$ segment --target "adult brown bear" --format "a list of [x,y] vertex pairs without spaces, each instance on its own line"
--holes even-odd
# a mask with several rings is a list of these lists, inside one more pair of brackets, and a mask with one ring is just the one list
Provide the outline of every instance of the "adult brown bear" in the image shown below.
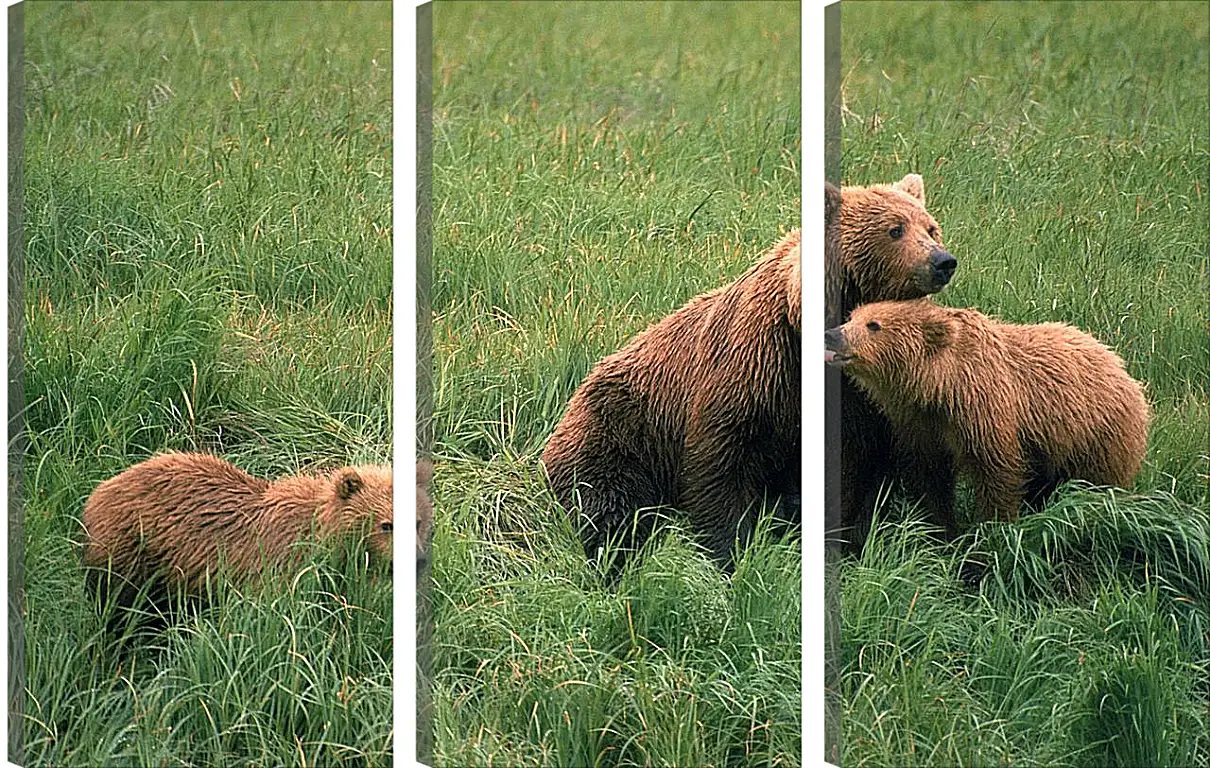
[[[893,184],[842,187],[825,184],[825,329],[841,325],[858,305],[870,302],[921,297],[945,288],[956,270],[957,260],[942,246],[940,227],[926,209],[923,178],[911,173]],[[836,369],[827,369],[825,387],[827,422],[827,477],[839,479],[839,494],[829,494],[826,517],[829,536],[846,542],[851,549],[861,545],[867,535],[877,497],[885,481],[894,476],[902,477],[911,495],[924,498],[933,514],[942,515],[947,491],[953,484],[953,466],[897,447],[892,426],[862,391]]]
[[702,542],[724,567],[731,567],[733,543],[751,533],[754,514],[762,502],[780,500],[781,515],[791,519],[797,515],[800,469],[801,262],[799,230],[789,233],[734,283],[698,296],[636,337],[618,352],[600,361],[575,393],[541,457],[557,500],[575,515],[586,552],[593,558],[608,542],[615,544],[611,572],[616,573],[630,552],[642,546],[653,530],[656,509],[669,506],[683,511]]

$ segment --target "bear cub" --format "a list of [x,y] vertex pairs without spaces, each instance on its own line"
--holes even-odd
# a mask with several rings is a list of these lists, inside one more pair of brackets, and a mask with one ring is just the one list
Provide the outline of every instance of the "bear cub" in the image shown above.
[[[1062,481],[1073,479],[1130,488],[1145,456],[1150,412],[1140,384],[1129,376],[1120,357],[1090,335],[1064,323],[1017,325],[998,322],[974,310],[944,307],[922,300],[872,303],[856,308],[845,325],[825,331],[826,358],[843,369],[894,424],[897,435],[922,454],[938,456],[934,466],[947,467],[951,457],[958,470],[971,474],[975,486],[977,514],[983,519],[1015,520],[1023,501],[1037,507]],[[936,485],[944,495],[930,506],[948,511],[941,521],[953,533],[953,476]]]
[[216,456],[190,453],[169,453],[146,460],[101,483],[89,497],[82,516],[86,535],[83,560],[90,586],[105,601],[111,582],[119,586],[117,603],[129,606],[141,587],[153,578],[160,580],[159,592],[174,591],[200,598],[210,573],[222,562],[235,580],[247,580],[264,570],[298,563],[300,550],[292,545],[309,538],[331,541],[352,541],[385,563],[392,562],[392,467],[373,465],[346,467],[323,476],[289,476],[271,482],[254,477]]
[[417,561],[418,571],[428,565],[429,542],[433,523],[433,508],[429,490],[433,472],[433,464],[427,460],[417,461],[416,474],[417,489],[416,508],[417,538]]

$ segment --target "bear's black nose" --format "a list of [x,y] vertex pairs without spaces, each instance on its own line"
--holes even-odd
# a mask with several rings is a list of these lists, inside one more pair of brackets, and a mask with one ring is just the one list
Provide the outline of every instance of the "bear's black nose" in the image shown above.
[[956,269],[957,265],[957,259],[948,252],[942,249],[936,249],[930,254],[929,261],[935,275],[943,285],[949,281]]
[[842,347],[842,338],[841,329],[839,327],[825,330],[825,349],[836,351],[840,351]]

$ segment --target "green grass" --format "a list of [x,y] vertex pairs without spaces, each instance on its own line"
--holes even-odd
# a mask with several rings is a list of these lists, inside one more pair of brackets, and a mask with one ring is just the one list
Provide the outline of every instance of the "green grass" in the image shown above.
[[[1204,5],[1193,3],[1016,3],[845,4],[842,15],[843,169],[845,183],[889,182],[910,171],[924,174],[929,203],[960,266],[953,283],[937,300],[953,306],[973,306],[1010,322],[1064,321],[1084,329],[1116,348],[1155,409],[1147,457],[1133,494],[1070,486],[1044,510],[1013,525],[987,524],[952,546],[934,543],[893,504],[885,511],[888,522],[861,556],[841,564],[843,762],[847,765],[1210,765],[1210,690],[1204,683],[1210,662],[1209,456],[1210,321],[1207,312],[1207,195],[1210,190],[1208,23]],[[973,589],[958,578],[967,559],[981,563],[982,581]]]
[[537,458],[572,394],[594,363],[696,294],[732,280],[801,217],[799,7],[791,3],[607,3],[459,3],[434,6],[433,269],[436,522],[430,600],[433,618],[435,765],[800,765],[800,572],[798,539],[769,536],[754,545],[732,579],[726,579],[682,533],[664,537],[615,590],[589,565],[566,515],[546,489]]
[[434,644],[436,764],[664,765],[798,765],[800,702],[799,628],[801,567],[798,541],[764,535],[748,550],[730,581],[678,530],[654,542],[651,553],[615,587],[587,565],[574,531],[546,492],[533,460],[518,464],[457,461],[449,464],[436,501],[442,513],[435,532],[431,596],[438,643]]
[[[1160,493],[1131,495],[1074,487],[1044,511],[1024,518],[1019,525],[988,524],[955,545],[940,545],[913,515],[885,524],[859,557],[841,568],[843,760],[860,765],[987,765],[1008,762],[1030,765],[1204,765],[1209,751],[1206,677],[1210,552],[1210,521],[1205,512]],[[963,582],[963,574],[983,575],[976,587]]]
[[265,477],[354,462],[391,461],[391,14],[387,4],[245,3],[46,3],[28,6],[25,18],[24,322],[26,647],[25,762],[30,765],[388,764],[391,753],[390,591],[342,569],[318,565],[289,587],[254,586],[221,594],[214,609],[184,620],[127,655],[106,651],[78,564],[82,504],[96,484],[155,452],[170,449],[213,451]]

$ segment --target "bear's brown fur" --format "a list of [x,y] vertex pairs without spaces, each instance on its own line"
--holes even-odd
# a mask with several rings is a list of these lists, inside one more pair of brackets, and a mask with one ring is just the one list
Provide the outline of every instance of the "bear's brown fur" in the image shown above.
[[[896,183],[867,186],[825,187],[825,329],[842,324],[856,306],[875,301],[916,298],[941,290],[953,275],[958,261],[942,247],[940,228],[926,209],[923,178],[911,173]],[[833,508],[838,501],[829,495],[828,526],[831,535],[859,547],[866,535],[883,481],[894,475],[902,478],[911,494],[923,497],[936,514],[943,514],[946,488],[952,485],[952,469],[897,445],[890,423],[849,379],[830,369],[825,386],[826,411],[834,416],[839,411],[839,447],[832,433],[827,453],[828,477],[839,478],[839,524]]]
[[640,546],[652,534],[652,515],[634,512],[668,505],[684,512],[707,548],[726,567],[737,535],[746,536],[753,522],[751,512],[765,499],[782,498],[784,515],[796,515],[800,470],[801,259],[799,230],[789,233],[734,283],[698,296],[636,337],[618,352],[600,361],[575,393],[541,457],[557,500],[568,510],[578,510],[582,540],[590,557],[612,539],[621,545],[611,571],[617,573],[628,551]]
[[297,550],[292,545],[309,537],[326,540],[355,537],[377,556],[390,563],[392,536],[392,472],[389,466],[369,465],[343,468],[324,476],[289,476],[271,482],[254,477],[216,456],[187,453],[169,453],[141,462],[99,485],[87,501],[83,516],[86,539],[83,561],[95,590],[105,590],[111,579],[122,585],[118,602],[128,603],[141,585],[153,578],[161,579],[163,588],[199,596],[209,575],[222,561],[233,578],[246,579],[269,567],[297,561]]
[[433,512],[432,503],[428,493],[428,488],[431,481],[433,470],[431,462],[425,460],[417,461],[417,500],[416,504],[417,542],[417,551],[418,565],[423,566],[427,561],[428,542],[432,526],[432,516]]
[[[825,348],[894,423],[898,434],[924,453],[940,450],[974,478],[977,513],[983,519],[1014,520],[1024,499],[1037,505],[1063,480],[1074,479],[1127,488],[1132,485],[1145,454],[1150,413],[1140,385],[1128,375],[1120,358],[1090,335],[1066,324],[1015,325],[997,322],[973,310],[942,307],[925,300],[876,303],[858,307],[843,326],[825,333]],[[952,499],[948,525],[952,527]]]

